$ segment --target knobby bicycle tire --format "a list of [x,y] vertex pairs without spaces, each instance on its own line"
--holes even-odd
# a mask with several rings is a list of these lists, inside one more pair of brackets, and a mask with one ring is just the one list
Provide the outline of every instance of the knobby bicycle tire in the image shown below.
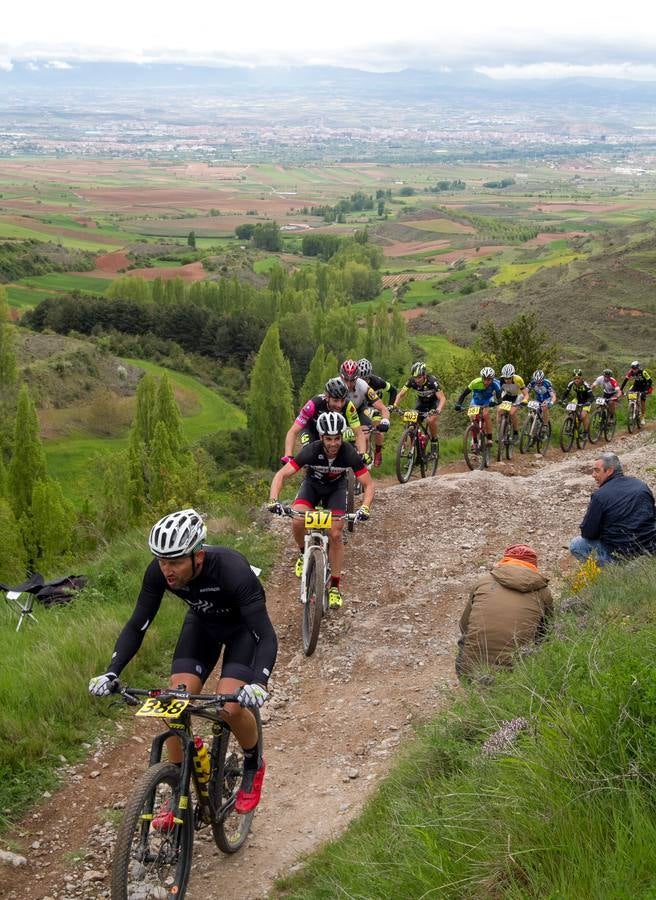
[[560,446],[562,451],[566,453],[570,451],[574,442],[576,429],[575,416],[576,415],[570,414],[564,419],[561,430],[560,439]]
[[426,470],[429,477],[433,477],[436,474],[439,462],[439,440],[437,437],[434,442],[431,443],[427,446],[434,447],[434,449],[430,450],[426,460]]
[[604,436],[607,441],[611,441],[614,436],[617,422],[615,412],[608,414],[605,421],[604,426]]
[[161,761],[142,774],[129,797],[117,836],[112,867],[111,900],[128,900],[139,893],[155,896],[157,889],[166,889],[166,895],[184,898],[191,868],[193,845],[193,826],[191,805],[185,811],[183,822],[169,830],[157,830],[152,827],[152,818],[167,801],[176,815],[181,788],[179,768],[171,763]]
[[545,455],[549,448],[552,435],[552,429],[551,420],[547,423],[540,422],[540,428],[537,440],[536,442],[537,452]]
[[524,422],[521,432],[519,445],[520,453],[524,454],[528,452],[533,443],[533,428],[536,418],[536,416],[531,412]]
[[410,428],[405,428],[402,434],[397,448],[396,459],[396,472],[399,483],[404,484],[408,482],[410,478],[417,459],[417,439],[415,430]]
[[463,440],[463,453],[466,464],[470,470],[485,468],[481,463],[481,452],[482,442],[485,438],[477,425],[470,423],[465,430]]
[[324,598],[326,587],[326,565],[324,556],[320,547],[309,547],[305,578],[306,594],[306,601],[303,605],[302,626],[302,633],[303,649],[306,656],[310,656],[314,652],[318,640],[323,612]]
[[[212,773],[208,787],[212,804],[217,813],[217,818],[211,825],[216,846],[226,854],[235,853],[242,847],[249,833],[255,812],[255,810],[243,815],[234,811],[234,804],[243,774],[243,749],[226,723],[220,733],[214,737],[211,751]],[[262,725],[258,708],[251,712],[256,718],[258,740],[261,755],[263,751]]]
[[629,404],[629,409],[627,419],[627,428],[629,433],[632,434],[636,429],[640,427],[639,423],[639,419],[640,418],[636,417],[637,403],[631,400]]
[[[356,478],[353,470],[349,467],[346,474],[346,514],[352,514],[355,510],[355,494]],[[354,522],[347,519],[347,530],[352,533],[354,530]]]
[[591,445],[595,445],[599,440],[604,427],[604,410],[600,408],[596,408],[592,413],[589,420],[588,439]]
[[577,423],[576,432],[576,441],[578,449],[584,449],[587,443],[588,439],[588,433],[581,419],[579,419]]

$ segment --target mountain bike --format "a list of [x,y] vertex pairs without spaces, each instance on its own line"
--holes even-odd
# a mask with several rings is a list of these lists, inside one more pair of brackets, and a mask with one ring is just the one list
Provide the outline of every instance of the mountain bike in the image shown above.
[[616,426],[616,419],[615,412],[609,408],[607,399],[604,397],[597,397],[595,401],[595,407],[590,416],[590,420],[588,434],[590,444],[596,444],[603,433],[606,440],[610,441],[614,435]]
[[320,508],[302,511],[284,505],[282,514],[291,518],[300,517],[304,518],[305,528],[303,567],[300,582],[300,598],[303,608],[301,627],[303,651],[306,656],[311,656],[316,648],[323,616],[328,613],[328,593],[331,575],[330,564],[328,555],[329,533],[333,519],[343,519],[355,523],[357,514],[334,515],[331,510]]
[[642,422],[641,399],[640,393],[635,391],[631,391],[627,394],[628,402],[628,410],[627,427],[630,434],[642,428]]
[[504,400],[498,405],[501,412],[498,425],[497,446],[497,461],[501,461],[504,456],[508,460],[512,459],[514,446],[513,435],[513,423],[510,415],[513,405],[512,401]]
[[543,420],[541,403],[536,400],[532,400],[527,403],[528,409],[528,414],[521,431],[519,447],[522,454],[526,453],[534,445],[538,453],[546,454],[551,440],[552,432],[552,427],[550,421],[546,423]]
[[427,474],[432,477],[436,474],[439,461],[439,439],[434,439],[432,448],[427,451],[427,446],[432,440],[425,423],[426,419],[435,414],[435,410],[421,411],[414,409],[398,410],[404,424],[404,429],[399,440],[396,455],[396,474],[400,483],[405,484],[410,480],[413,470],[418,462],[422,479]]
[[478,469],[483,470],[490,465],[490,447],[486,436],[484,421],[480,406],[471,405],[467,409],[467,414],[470,420],[469,424],[465,430],[463,440],[463,452],[465,461],[470,470]]
[[[232,854],[242,847],[249,833],[254,813],[238,814],[233,809],[243,773],[243,751],[227,723],[220,718],[220,710],[228,703],[237,702],[237,695],[193,695],[183,689],[142,690],[116,684],[116,692],[129,705],[138,706],[137,716],[164,719],[166,729],[152,739],[149,767],[134,786],[128,799],[117,836],[112,867],[111,900],[132,900],[136,898],[185,898],[191,867],[194,833],[207,826],[211,827],[216,845],[226,854]],[[163,742],[173,736],[180,740],[183,747],[183,763],[179,766],[162,760]],[[212,723],[212,742],[208,753],[201,738],[194,735],[192,719],[195,715]],[[170,823],[157,825],[158,813],[173,812]],[[259,741],[262,747],[262,728],[258,709],[254,709]]]
[[562,451],[566,453],[570,451],[575,441],[578,449],[584,449],[588,439],[588,434],[582,419],[582,414],[584,411],[589,413],[590,408],[589,404],[578,404],[575,402],[566,403],[566,416],[561,427],[560,444]]

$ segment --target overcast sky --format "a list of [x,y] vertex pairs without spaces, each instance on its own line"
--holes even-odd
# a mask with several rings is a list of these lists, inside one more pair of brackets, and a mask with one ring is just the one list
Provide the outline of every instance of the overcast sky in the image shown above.
[[18,63],[64,68],[77,60],[158,61],[219,65],[324,64],[387,71],[409,68],[469,68],[496,77],[557,77],[581,74],[656,80],[656,17],[645,0],[495,0],[473,0],[440,4],[426,0],[378,0],[329,0],[323,3],[295,0],[252,0],[240,3],[227,0],[115,0],[101,4],[88,0],[29,0],[5,4],[0,27],[0,68],[8,69]]

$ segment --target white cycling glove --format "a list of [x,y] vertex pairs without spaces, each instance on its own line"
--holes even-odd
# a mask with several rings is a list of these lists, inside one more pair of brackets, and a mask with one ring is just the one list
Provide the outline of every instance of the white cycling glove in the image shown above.
[[243,685],[238,695],[238,702],[242,707],[251,708],[261,708],[269,697],[269,693],[260,685],[255,683]]
[[109,695],[113,692],[113,688],[118,678],[114,673],[110,672],[95,677],[90,680],[88,689],[90,694],[100,697]]

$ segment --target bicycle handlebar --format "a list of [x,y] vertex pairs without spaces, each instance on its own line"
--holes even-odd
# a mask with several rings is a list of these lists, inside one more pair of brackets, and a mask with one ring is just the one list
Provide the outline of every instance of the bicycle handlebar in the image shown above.
[[[283,505],[283,512],[278,514],[288,517],[305,518],[305,511],[296,510],[289,506]],[[357,513],[345,513],[341,514],[332,514],[333,518],[353,522],[357,521]],[[274,515],[278,513],[273,512]]]
[[118,679],[112,686],[112,693],[118,694],[130,705],[139,705],[140,701],[135,698],[140,697],[166,699],[173,698],[194,701],[202,701],[202,705],[196,708],[203,708],[211,706],[224,707],[227,703],[238,702],[238,694],[192,694],[183,689],[140,689],[121,684]]

